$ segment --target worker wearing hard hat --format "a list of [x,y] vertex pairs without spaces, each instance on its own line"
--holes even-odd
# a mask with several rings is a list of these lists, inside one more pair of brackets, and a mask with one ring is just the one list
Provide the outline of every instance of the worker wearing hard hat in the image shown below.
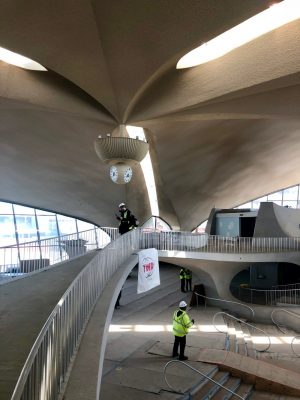
[[128,208],[126,207],[125,203],[120,203],[119,206],[119,215],[116,214],[116,218],[120,221],[119,228],[119,232],[121,235],[128,232],[133,229],[138,225],[138,221]]
[[[186,343],[186,336],[189,331],[189,329],[194,323],[194,319],[190,319],[186,312],[187,304],[184,300],[179,303],[179,310],[175,311],[173,318],[173,333],[175,337],[173,348],[173,352],[172,357],[176,357],[179,355],[179,360],[187,360],[188,358],[184,354]],[[180,355],[178,352],[178,348],[180,345]]]

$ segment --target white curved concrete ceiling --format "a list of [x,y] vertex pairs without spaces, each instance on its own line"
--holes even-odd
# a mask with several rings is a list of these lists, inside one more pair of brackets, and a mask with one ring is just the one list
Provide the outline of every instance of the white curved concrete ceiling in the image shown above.
[[110,133],[120,122],[147,128],[156,177],[161,216],[174,225],[189,230],[208,217],[211,207],[231,207],[269,192],[300,182],[300,130],[300,24],[298,20],[261,37],[215,61],[187,70],[175,70],[178,59],[188,51],[268,7],[270,0],[113,0],[65,0],[41,1],[1,0],[0,46],[29,57],[45,66],[49,72],[26,71],[0,62],[0,167],[1,199],[53,210],[86,219],[102,225],[115,225],[114,212],[118,202],[126,201],[141,221],[151,215],[141,171],[137,168],[132,182],[125,186],[111,184],[107,166],[103,165],[94,152],[93,143],[98,134]]

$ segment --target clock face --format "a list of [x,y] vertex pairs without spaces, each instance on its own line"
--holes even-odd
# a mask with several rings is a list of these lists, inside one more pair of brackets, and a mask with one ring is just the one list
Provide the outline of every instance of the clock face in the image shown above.
[[118,171],[116,167],[114,166],[113,165],[110,169],[110,176],[112,181],[115,182],[117,181],[118,177]]
[[124,182],[126,183],[130,182],[130,181],[132,177],[132,171],[131,167],[127,167],[124,172]]

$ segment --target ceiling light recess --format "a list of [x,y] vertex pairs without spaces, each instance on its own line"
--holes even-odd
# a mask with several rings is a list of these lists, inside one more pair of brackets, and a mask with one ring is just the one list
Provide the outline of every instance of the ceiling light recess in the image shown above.
[[19,54],[13,52],[4,48],[0,47],[0,60],[1,60],[9,64],[26,69],[30,70],[43,71],[47,71],[47,69],[40,64],[26,57]]
[[176,67],[177,69],[190,68],[214,60],[247,43],[267,33],[288,23],[300,18],[300,0],[283,0],[282,2],[274,4],[269,8],[245,21],[193,50],[188,53],[179,60]]

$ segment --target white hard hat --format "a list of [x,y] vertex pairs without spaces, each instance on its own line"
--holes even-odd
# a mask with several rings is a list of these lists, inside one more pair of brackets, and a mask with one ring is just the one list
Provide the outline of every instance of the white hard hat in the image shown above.
[[125,206],[125,203],[120,203],[119,206],[119,208]]
[[179,304],[179,308],[183,308],[187,306],[187,303],[185,301],[181,301]]

